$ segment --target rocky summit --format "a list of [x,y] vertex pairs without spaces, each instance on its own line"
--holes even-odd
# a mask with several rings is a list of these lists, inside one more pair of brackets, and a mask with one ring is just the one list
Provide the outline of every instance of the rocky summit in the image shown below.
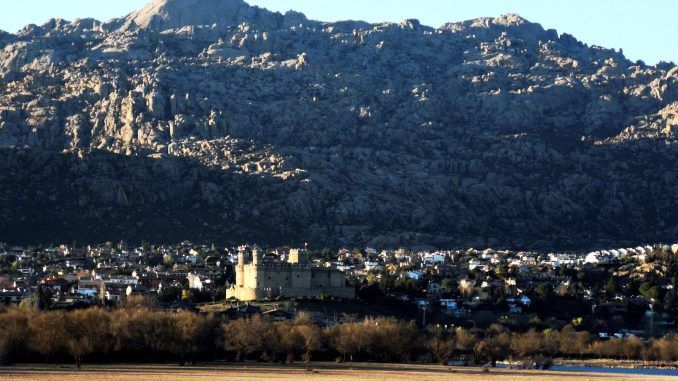
[[53,19],[41,26],[29,25],[15,34],[0,33],[0,241],[19,243],[121,240],[235,242],[329,246],[368,244],[383,247],[428,245],[557,249],[671,240],[678,236],[678,71],[675,64],[631,62],[620,51],[587,44],[514,15],[450,23],[434,29],[415,20],[379,24],[351,21],[330,23],[310,20],[298,12],[274,13],[237,0],[157,0],[124,18],[103,22],[92,19],[69,21]]

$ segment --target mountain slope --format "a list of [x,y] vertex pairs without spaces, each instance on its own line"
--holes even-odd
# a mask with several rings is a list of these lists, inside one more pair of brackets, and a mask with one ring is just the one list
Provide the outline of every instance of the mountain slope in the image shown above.
[[133,13],[126,17],[120,31],[128,31],[139,29],[143,29],[161,31],[199,25],[222,28],[230,26],[238,26],[241,22],[254,23],[276,23],[282,19],[281,15],[256,7],[252,7],[242,0],[154,0],[145,7]]
[[318,245],[370,244],[381,245],[493,245],[536,248],[577,247],[670,240],[678,234],[676,147],[678,111],[678,70],[674,64],[647,65],[628,61],[621,52],[590,46],[514,15],[450,23],[435,29],[408,19],[399,24],[327,23],[307,20],[301,13],[275,13],[232,0],[162,0],[122,19],[104,23],[89,19],[72,22],[53,20],[0,38],[0,241],[12,241],[193,240],[290,244],[308,241]]

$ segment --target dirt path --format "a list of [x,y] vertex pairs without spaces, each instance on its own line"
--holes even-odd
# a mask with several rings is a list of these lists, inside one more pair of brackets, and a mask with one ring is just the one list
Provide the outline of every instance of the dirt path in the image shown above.
[[422,381],[431,380],[481,380],[522,381],[555,380],[561,381],[578,380],[605,381],[609,380],[630,381],[655,380],[677,380],[671,377],[656,377],[629,375],[507,370],[491,369],[488,374],[477,368],[457,368],[432,365],[364,364],[348,364],[315,363],[286,366],[259,364],[214,364],[191,367],[181,367],[169,365],[86,365],[79,372],[71,366],[22,365],[11,367],[0,367],[0,379],[5,380],[121,380],[163,381],[184,380],[291,380],[297,381],[314,380],[367,380],[371,381],[392,380]]

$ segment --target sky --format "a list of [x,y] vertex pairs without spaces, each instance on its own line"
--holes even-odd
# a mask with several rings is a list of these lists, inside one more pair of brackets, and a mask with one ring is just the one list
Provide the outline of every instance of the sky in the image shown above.
[[[623,50],[625,55],[632,60],[642,60],[649,65],[662,61],[672,61],[678,64],[678,0],[458,0],[247,0],[251,4],[282,12],[292,9],[306,14],[308,18],[324,21],[346,20],[350,19],[380,22],[386,21],[397,22],[407,18],[416,18],[426,25],[437,27],[447,22],[461,21],[484,16],[494,17],[507,13],[516,13],[533,22],[537,22],[547,29],[556,29],[560,33],[569,33],[585,43]],[[0,29],[14,33],[27,24],[41,24],[53,17],[71,20],[78,18],[92,17],[103,21],[123,16],[145,5],[148,0],[3,0],[0,15]]]

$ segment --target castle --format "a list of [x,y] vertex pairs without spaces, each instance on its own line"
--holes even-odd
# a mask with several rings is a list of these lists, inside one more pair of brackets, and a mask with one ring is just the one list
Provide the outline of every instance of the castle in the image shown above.
[[234,298],[241,301],[249,301],[280,297],[318,297],[322,295],[350,299],[354,298],[354,288],[346,285],[346,279],[343,273],[335,269],[314,267],[309,264],[308,254],[305,250],[291,249],[288,258],[287,262],[264,263],[261,252],[255,247],[252,251],[252,263],[245,264],[245,249],[241,248],[238,254],[238,262],[235,269],[236,277],[236,283],[227,290],[227,298]]

